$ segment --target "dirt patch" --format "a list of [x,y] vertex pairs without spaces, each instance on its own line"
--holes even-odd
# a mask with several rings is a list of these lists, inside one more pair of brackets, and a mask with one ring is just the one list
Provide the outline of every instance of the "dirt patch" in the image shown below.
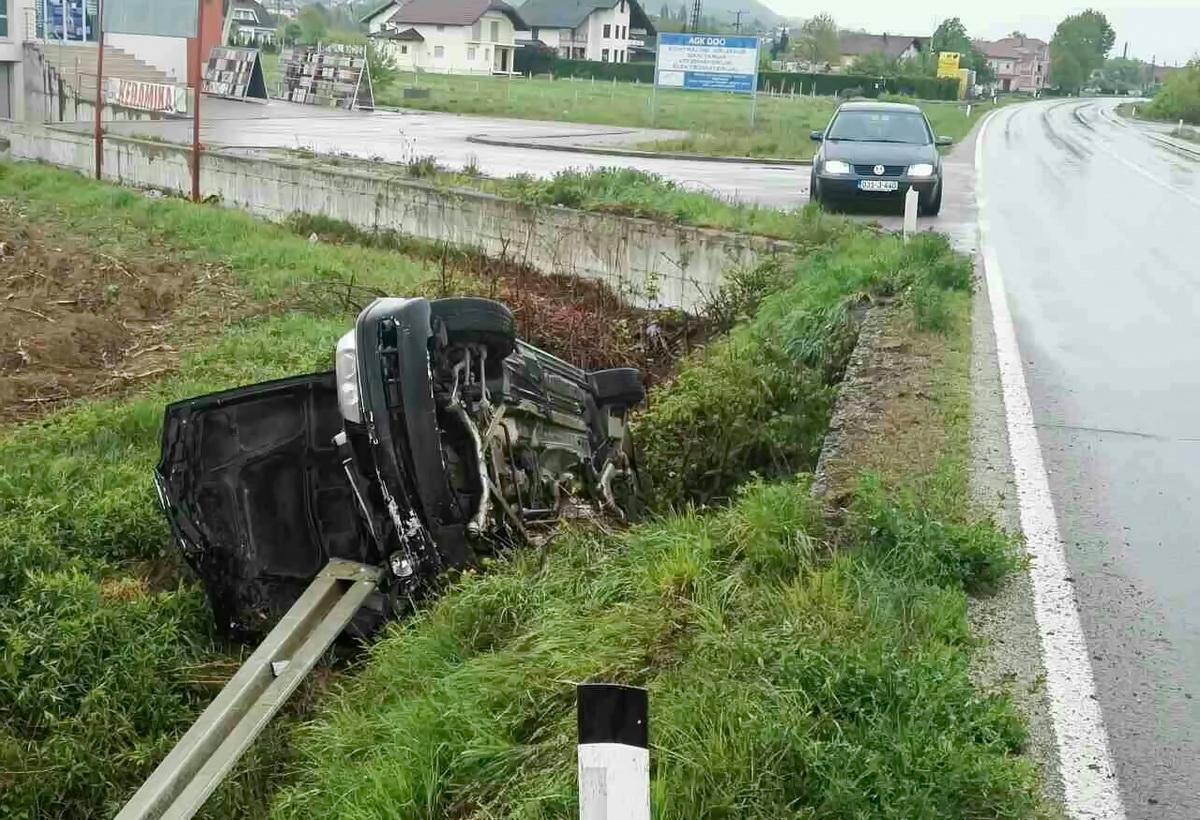
[[98,251],[87,237],[57,236],[50,227],[30,224],[14,201],[0,200],[0,361],[0,423],[36,417],[74,399],[114,392],[164,375],[176,367],[178,352],[166,342],[168,325],[181,309],[203,295],[225,290],[222,271],[212,267],[181,265],[169,255],[120,258]]
[[586,370],[625,367],[639,367],[650,386],[670,377],[680,357],[712,335],[709,323],[675,310],[651,311],[630,307],[606,284],[564,275],[546,275],[522,265],[484,257],[473,257],[464,264],[468,274],[455,287],[460,291],[497,299],[513,309],[522,339]]

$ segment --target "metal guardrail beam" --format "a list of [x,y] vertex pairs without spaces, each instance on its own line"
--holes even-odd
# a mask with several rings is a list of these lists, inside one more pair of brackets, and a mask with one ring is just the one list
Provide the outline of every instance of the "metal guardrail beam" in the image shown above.
[[193,817],[354,616],[369,595],[377,589],[381,568],[334,559],[318,576],[121,811],[116,820],[186,820]]

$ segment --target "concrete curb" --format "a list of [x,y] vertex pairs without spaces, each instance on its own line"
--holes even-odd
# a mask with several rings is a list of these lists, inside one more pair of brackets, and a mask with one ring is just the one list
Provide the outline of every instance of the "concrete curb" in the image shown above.
[[467,143],[499,147],[505,147],[605,156],[613,156],[649,159],[681,160],[717,163],[802,168],[812,166],[811,161],[791,160],[772,158],[760,158],[717,156],[708,156],[677,152],[656,152],[612,147],[608,148],[555,144],[524,140],[512,140],[489,137],[485,135],[467,136]]

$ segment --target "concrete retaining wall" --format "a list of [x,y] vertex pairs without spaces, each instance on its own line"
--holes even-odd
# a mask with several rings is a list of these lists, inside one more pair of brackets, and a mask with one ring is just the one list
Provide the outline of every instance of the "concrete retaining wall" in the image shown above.
[[[787,242],[567,209],[524,205],[477,192],[443,189],[418,181],[320,165],[315,161],[252,157],[209,151],[202,156],[202,193],[269,219],[281,219],[297,212],[332,217],[365,229],[390,229],[413,237],[478,249],[489,255],[517,259],[543,272],[567,274],[602,280],[636,304],[696,309],[720,284],[725,270],[753,265],[759,258],[788,250]],[[184,193],[190,191],[189,150],[181,146],[109,135],[105,141],[105,178],[127,185]],[[0,131],[10,142],[10,156],[16,159],[38,160],[91,174],[95,147],[90,135],[36,124],[2,122]]]

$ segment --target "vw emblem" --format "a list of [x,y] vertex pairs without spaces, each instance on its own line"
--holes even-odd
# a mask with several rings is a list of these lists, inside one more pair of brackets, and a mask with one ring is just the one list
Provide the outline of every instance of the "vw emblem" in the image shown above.
[[875,165],[873,169],[874,175],[881,176],[885,174],[885,167],[882,165]]

